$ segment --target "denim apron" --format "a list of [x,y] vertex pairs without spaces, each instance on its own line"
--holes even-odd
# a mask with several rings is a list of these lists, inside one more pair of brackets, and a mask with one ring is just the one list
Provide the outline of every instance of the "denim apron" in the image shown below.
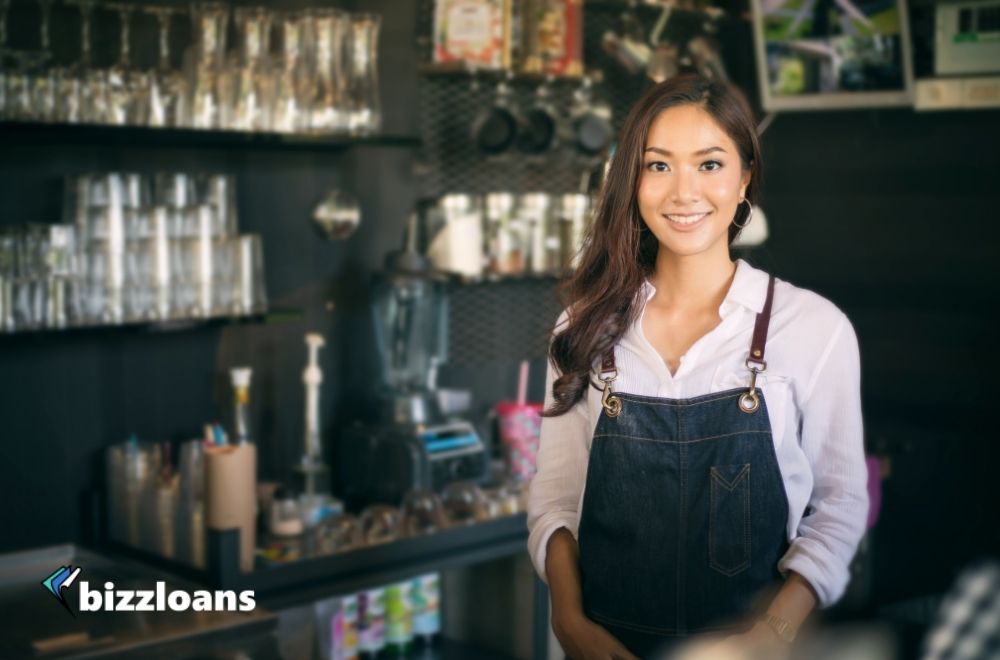
[[686,399],[669,399],[614,392],[611,388],[616,375],[613,351],[605,356],[599,372],[604,385],[603,410],[596,427],[590,452],[578,539],[584,612],[640,657],[658,657],[658,652],[698,633],[733,631],[748,625],[752,610],[781,579],[776,565],[787,549],[788,503],[773,444],[766,404],[755,377],[766,368],[764,351],[774,286],[774,277],[770,277],[764,309],[758,314],[747,362],[750,386]]

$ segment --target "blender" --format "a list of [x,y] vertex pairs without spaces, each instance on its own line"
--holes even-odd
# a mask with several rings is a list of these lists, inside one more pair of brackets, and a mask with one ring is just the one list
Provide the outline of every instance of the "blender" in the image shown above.
[[429,262],[416,251],[416,215],[408,221],[403,249],[387,254],[384,269],[374,276],[372,314],[380,374],[375,420],[350,426],[341,445],[344,497],[350,509],[375,502],[399,505],[406,492],[416,488],[439,490],[452,481],[462,480],[482,481],[488,470],[487,452],[473,425],[456,415],[462,411],[440,405],[444,398],[436,383],[438,368],[446,361],[448,308],[445,283],[431,268]]

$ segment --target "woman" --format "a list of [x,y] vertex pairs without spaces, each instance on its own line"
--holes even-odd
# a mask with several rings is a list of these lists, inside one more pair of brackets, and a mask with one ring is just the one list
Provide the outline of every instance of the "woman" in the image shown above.
[[849,563],[864,530],[868,504],[862,433],[858,344],[845,314],[823,298],[729,257],[729,244],[750,220],[760,178],[761,156],[751,112],[739,90],[687,74],[653,87],[633,108],[625,122],[580,264],[566,287],[569,305],[558,321],[551,347],[538,467],[529,495],[529,550],[537,571],[550,587],[554,633],[572,659],[647,657],[677,641],[703,633],[725,633],[734,645],[749,650],[787,643],[814,607],[832,605],[847,587]]

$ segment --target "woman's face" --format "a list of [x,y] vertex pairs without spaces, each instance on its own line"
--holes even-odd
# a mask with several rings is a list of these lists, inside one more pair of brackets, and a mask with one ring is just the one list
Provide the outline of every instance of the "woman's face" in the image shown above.
[[733,219],[750,178],[749,171],[743,172],[738,150],[734,142],[706,111],[695,105],[685,104],[664,110],[656,117],[651,125],[644,151],[638,190],[638,206],[643,220],[658,240],[661,248],[679,256],[695,255],[715,249],[728,250],[728,228]]

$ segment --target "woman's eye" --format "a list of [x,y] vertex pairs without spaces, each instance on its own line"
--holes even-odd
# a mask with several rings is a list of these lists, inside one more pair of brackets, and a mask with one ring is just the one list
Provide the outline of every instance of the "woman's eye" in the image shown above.
[[716,160],[708,161],[703,163],[702,167],[707,170],[710,171],[721,169],[722,163]]
[[670,170],[667,164],[661,161],[654,161],[647,164],[645,169],[656,172],[665,172]]

